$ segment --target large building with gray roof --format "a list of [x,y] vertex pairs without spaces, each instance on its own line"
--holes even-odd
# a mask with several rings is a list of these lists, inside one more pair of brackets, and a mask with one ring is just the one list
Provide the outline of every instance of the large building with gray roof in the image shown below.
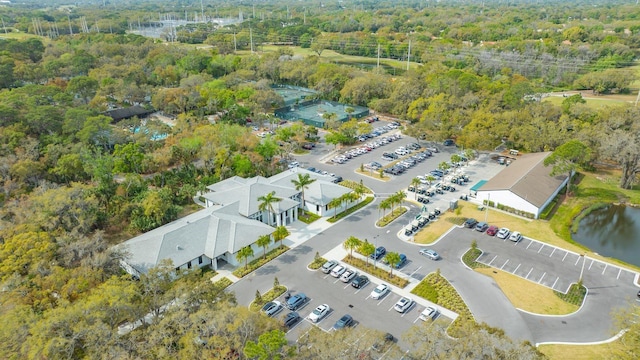
[[[126,260],[122,264],[123,268],[132,275],[138,277],[165,259],[170,259],[177,268],[187,269],[210,266],[216,270],[220,261],[237,267],[236,253],[243,247],[252,246],[255,254],[260,254],[262,249],[255,245],[256,240],[261,236],[273,234],[275,226],[287,225],[297,220],[298,210],[302,207],[323,217],[329,210],[329,202],[348,193],[352,190],[331,182],[329,178],[303,169],[295,168],[267,178],[259,176],[247,179],[235,176],[207,187],[208,191],[204,196],[206,208],[131,239],[120,245],[127,253]],[[301,204],[301,190],[297,190],[291,181],[305,174],[316,180],[305,189],[305,204]],[[260,210],[260,197],[270,193],[280,200],[272,204],[273,210]],[[347,204],[342,204],[333,211],[342,212]]]
[[482,202],[487,200],[495,204],[499,204],[528,213],[533,214],[534,218],[538,218],[542,212],[567,183],[569,177],[565,174],[553,176],[550,175],[552,168],[544,165],[544,160],[552,153],[548,152],[522,154],[478,189],[476,195],[476,199]]

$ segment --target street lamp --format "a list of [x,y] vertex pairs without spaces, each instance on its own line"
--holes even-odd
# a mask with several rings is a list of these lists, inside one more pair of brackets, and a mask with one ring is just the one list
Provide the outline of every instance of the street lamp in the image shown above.
[[374,256],[374,268],[376,267],[377,261],[377,256],[375,252],[376,251],[377,251],[378,246],[377,242],[377,238],[381,235],[379,234],[378,234],[374,236],[373,241],[375,245]]

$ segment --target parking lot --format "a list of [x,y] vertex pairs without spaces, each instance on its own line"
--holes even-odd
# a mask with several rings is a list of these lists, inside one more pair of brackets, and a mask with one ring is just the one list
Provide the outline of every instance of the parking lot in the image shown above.
[[[382,331],[391,333],[397,338],[412,326],[421,322],[419,315],[426,307],[415,302],[405,313],[400,313],[394,310],[394,305],[402,296],[392,291],[377,300],[370,297],[372,290],[378,285],[378,281],[369,277],[369,279],[376,282],[370,282],[360,289],[353,288],[350,283],[344,283],[339,278],[335,278],[318,270],[314,272],[307,287],[300,289],[309,299],[300,309],[296,310],[303,319],[287,332],[287,338],[291,341],[295,341],[308,331],[311,326],[316,326],[326,332],[335,331],[333,327],[336,321],[346,314],[352,315],[354,322],[354,327],[363,326],[367,328],[376,328]],[[315,308],[323,303],[330,306],[331,310],[326,316],[316,323],[311,322],[308,317]],[[279,318],[284,316],[290,311],[286,309],[278,315]],[[280,297],[280,301],[284,302],[284,297]],[[293,296],[297,291],[291,291]]]
[[481,247],[483,254],[477,261],[513,274],[533,282],[550,288],[554,290],[566,293],[570,285],[578,281],[582,272],[583,278],[588,277],[590,286],[615,283],[619,281],[623,283],[632,283],[635,277],[635,273],[617,266],[553,246],[525,237],[517,243],[485,235]]

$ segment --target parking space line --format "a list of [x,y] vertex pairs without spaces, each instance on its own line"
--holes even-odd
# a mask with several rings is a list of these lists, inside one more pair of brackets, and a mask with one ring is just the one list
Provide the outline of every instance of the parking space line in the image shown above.
[[412,277],[416,272],[422,268],[422,266],[419,267],[410,274],[409,273],[409,277]]
[[389,297],[390,297],[390,294],[388,294],[381,299],[380,301],[379,299],[378,306]]
[[525,278],[526,279],[528,279],[528,277],[532,271],[533,269],[532,267],[531,270],[530,270]]
[[533,243],[533,241],[530,241],[529,245],[525,248],[528,250],[529,248]]
[[621,274],[622,270],[622,268],[619,268],[619,272],[617,276],[617,280],[618,280]]
[[538,251],[537,253],[541,253],[539,252],[544,248],[544,244],[542,244],[542,245]]
[[603,276],[607,268],[608,264],[605,263],[605,266],[602,272],[602,274]]
[[394,308],[394,305],[393,305],[387,310],[390,311]]
[[512,273],[515,274],[521,265],[520,263]]
[[557,282],[559,278],[560,277],[557,277],[553,284],[551,288],[554,289]]
[[335,284],[336,283],[341,280],[339,279],[341,278],[337,278],[333,283]]
[[538,282],[540,284],[545,276],[546,275],[546,271],[542,276]]
[[504,267],[505,266],[506,266],[509,261],[509,259],[507,259],[505,263],[504,263],[500,269],[502,270]]
[[346,289],[350,286],[350,282],[349,284],[348,282],[344,288],[345,289]]
[[574,265],[574,266],[577,265],[581,257],[582,256],[578,256],[578,257],[575,264]]
[[488,265],[489,265],[490,267],[493,262],[497,257],[497,255],[494,256],[494,257]]
[[569,253],[570,252],[566,251],[564,256],[562,260],[563,263],[565,259]]
[[588,270],[590,270],[594,262],[594,260],[592,259],[590,264]]
[[551,257],[553,255],[556,249],[555,247],[554,247],[551,254],[548,256]]

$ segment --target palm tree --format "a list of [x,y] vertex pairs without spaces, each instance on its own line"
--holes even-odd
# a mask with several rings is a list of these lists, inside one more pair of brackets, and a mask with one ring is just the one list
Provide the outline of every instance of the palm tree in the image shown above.
[[426,176],[426,179],[429,183],[430,186],[434,180],[435,182],[436,178],[432,175],[430,174]]
[[244,260],[245,262],[245,270],[248,266],[248,258],[253,257],[254,253],[252,248],[250,247],[252,246],[247,246],[242,248],[237,252],[236,257],[237,260],[240,261]]
[[263,258],[266,258],[266,249],[270,244],[272,241],[272,239],[270,235],[262,235],[257,239],[256,244],[261,247],[263,247]]
[[362,242],[359,248],[360,253],[366,257],[366,263],[368,267],[368,260],[371,255],[375,252],[375,248],[374,244],[370,243],[367,241],[363,242]]
[[420,179],[419,179],[416,177],[411,180],[411,186],[413,186],[414,190],[414,200],[417,199],[417,189],[420,184],[421,184]]
[[276,227],[275,231],[273,233],[273,237],[275,241],[280,241],[280,248],[282,245],[282,240],[288,236],[289,232],[286,227],[281,225],[281,226]]
[[390,269],[390,276],[393,276],[393,269],[395,265],[396,264],[400,262],[400,257],[399,253],[395,252],[387,252],[384,258],[385,260],[389,265]]
[[337,210],[340,206],[342,204],[342,200],[341,197],[337,197],[337,198],[332,199],[328,204],[329,207],[334,209],[334,218],[337,217]]
[[388,198],[384,200],[379,203],[378,208],[382,210],[382,218],[384,218],[386,214],[386,210],[389,210],[391,207],[391,203],[390,199],[392,198]]
[[[350,205],[348,204],[358,200],[359,198],[359,197],[355,192],[351,192],[343,195],[345,203],[346,201],[347,205]],[[350,206],[346,206],[348,207]]]
[[274,210],[273,204],[282,200],[283,199],[275,197],[275,191],[262,196],[258,197],[258,201],[260,201],[259,208],[260,211],[267,211],[269,215],[268,224],[272,226],[272,215],[275,211]]
[[359,198],[366,193],[366,188],[363,184],[362,182],[356,186],[353,191],[358,197]]
[[350,236],[343,244],[344,248],[350,251],[350,253],[349,257],[352,258],[353,256],[352,254],[354,249],[359,247],[362,243],[362,241],[354,236]]
[[307,189],[309,185],[316,181],[316,179],[311,178],[309,173],[304,174],[304,175],[299,173],[298,175],[298,179],[292,179],[291,181],[294,185],[296,190],[301,191],[302,204],[301,207],[304,212],[305,202],[305,189]]

